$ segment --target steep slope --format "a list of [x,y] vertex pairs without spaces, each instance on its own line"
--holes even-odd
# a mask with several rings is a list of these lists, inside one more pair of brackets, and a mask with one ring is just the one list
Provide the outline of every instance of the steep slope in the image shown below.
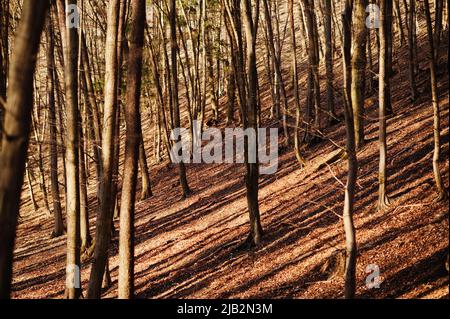
[[[344,236],[340,217],[344,195],[342,185],[346,177],[346,162],[342,161],[313,173],[300,169],[293,152],[282,150],[278,173],[261,178],[260,204],[265,235],[262,247],[254,251],[243,251],[236,248],[246,235],[248,222],[243,175],[245,169],[240,165],[188,165],[188,177],[195,194],[180,202],[176,168],[161,163],[151,167],[154,198],[136,204],[136,289],[139,298],[341,298],[343,283],[341,278],[329,280],[319,269],[335,251],[343,248]],[[361,298],[448,298],[448,274],[444,271],[443,260],[448,248],[448,202],[434,203],[435,191],[432,170],[432,112],[428,72],[425,61],[427,48],[423,31],[419,37],[421,69],[418,80],[421,93],[417,103],[411,104],[408,97],[406,50],[397,46],[394,67],[397,72],[392,82],[394,117],[388,120],[388,189],[395,202],[388,212],[377,212],[378,131],[376,94],[367,97],[366,106],[368,114],[366,129],[368,142],[358,154],[360,165],[356,194],[355,219],[359,252],[357,266],[357,295]],[[13,298],[63,298],[65,283],[65,237],[50,239],[52,217],[32,210],[28,193],[24,192],[21,217],[15,253]],[[448,188],[449,170],[449,130],[448,61],[442,56],[439,68],[439,86],[442,122],[442,153],[441,172]],[[342,123],[325,130],[327,139],[304,150],[309,162],[335,149],[334,143],[344,144],[345,133]],[[104,297],[116,297],[118,245],[115,237],[111,253],[112,287],[105,292]],[[382,282],[378,289],[366,288],[367,271],[379,267]],[[263,115],[267,117],[270,98],[267,85],[262,83]],[[83,264],[82,276],[83,288],[87,287],[90,265],[88,261]],[[90,215],[95,216],[94,185],[90,185]],[[306,87],[306,61],[302,58],[301,87]],[[336,87],[341,87],[341,66],[336,62]],[[147,119],[144,126],[145,137],[152,137],[152,129]],[[289,65],[285,62],[284,75],[289,75]],[[273,122],[263,122],[264,126],[278,126]],[[152,146],[147,142],[148,154],[152,154]],[[263,59],[260,55],[261,75]]]

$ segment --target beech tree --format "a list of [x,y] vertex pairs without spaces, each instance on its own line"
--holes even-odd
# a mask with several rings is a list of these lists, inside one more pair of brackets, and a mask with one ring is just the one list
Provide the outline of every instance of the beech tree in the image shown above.
[[125,152],[125,160],[121,202],[120,223],[119,256],[119,277],[118,282],[119,298],[126,299],[132,298],[134,293],[134,210],[138,164],[139,148],[142,143],[141,122],[139,108],[140,104],[142,65],[142,59],[144,40],[144,32],[146,5],[146,0],[131,0],[132,15],[131,16],[131,28],[127,81],[127,94],[126,99],[125,114],[127,126]]
[[117,49],[120,1],[118,0],[109,0],[105,52],[105,63],[106,67],[105,82],[105,92],[104,115],[102,139],[102,175],[100,187],[99,207],[96,224],[95,247],[89,282],[88,297],[96,299],[100,297],[101,293],[101,286],[107,263],[108,255],[108,248],[110,243],[114,202],[112,196],[112,185],[114,157],[114,139],[116,122],[117,110],[118,78],[118,68]]
[[0,163],[2,170],[0,177],[0,240],[2,244],[0,251],[0,299],[10,298],[13,254],[17,220],[19,213],[21,189],[24,175],[33,101],[33,80],[36,64],[36,56],[38,51],[41,34],[44,26],[46,13],[49,5],[49,1],[25,1],[22,10],[22,14],[14,44],[14,53],[12,57],[8,79],[7,102],[5,106],[5,116],[3,124],[0,155]]
[[425,14],[427,25],[427,29],[428,41],[430,50],[429,55],[429,63],[430,73],[431,89],[433,113],[433,131],[434,141],[433,164],[433,169],[434,177],[438,193],[438,201],[448,198],[447,193],[444,188],[439,167],[441,145],[440,147],[440,111],[437,85],[436,62],[439,52],[440,24],[439,20],[441,19],[439,11],[443,10],[438,6],[442,5],[441,1],[437,1],[438,5],[436,16],[436,21],[435,36],[433,36],[433,31],[431,15],[430,11],[429,0],[424,0]]
[[[354,120],[355,112],[352,113],[352,90],[360,90],[361,87],[355,88],[351,88],[352,76],[355,72],[352,67],[351,62],[351,44],[352,4],[350,0],[346,0],[342,19],[343,41],[342,45],[344,66],[344,113],[346,125],[346,152],[348,160],[348,166],[347,183],[345,186],[345,193],[343,219],[345,235],[346,253],[344,278],[345,282],[344,294],[347,299],[354,298],[356,287],[356,260],[357,250],[355,229],[353,219],[353,212],[356,180],[357,178],[358,165],[355,148],[355,133]],[[358,44],[358,39],[354,39],[354,46]]]
[[380,0],[380,45],[379,68],[379,145],[380,149],[379,172],[379,182],[378,205],[378,210],[384,210],[390,206],[390,199],[386,192],[387,180],[386,166],[387,158],[387,145],[386,120],[388,103],[390,103],[390,79],[389,48],[389,38],[391,37],[392,11],[392,4],[390,1]]

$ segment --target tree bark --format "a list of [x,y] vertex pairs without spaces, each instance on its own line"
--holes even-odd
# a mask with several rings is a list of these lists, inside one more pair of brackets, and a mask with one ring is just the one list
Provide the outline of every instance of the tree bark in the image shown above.
[[50,164],[51,186],[51,192],[53,203],[54,229],[51,236],[56,238],[64,234],[64,227],[62,213],[58,177],[58,160],[56,122],[55,95],[55,79],[54,72],[55,68],[54,45],[54,40],[53,21],[50,13],[47,25],[47,80],[48,86],[47,91],[47,95],[49,111],[48,116],[50,135]]
[[125,164],[121,202],[120,223],[119,256],[119,268],[118,287],[120,299],[129,299],[133,297],[134,291],[134,223],[136,183],[138,167],[139,145],[142,144],[141,139],[141,122],[139,109],[141,89],[143,40],[144,34],[146,0],[131,0],[132,9],[131,26],[130,47],[127,80],[127,90],[125,114],[127,131],[126,130]]
[[96,225],[95,247],[89,282],[88,295],[88,299],[97,299],[101,297],[101,286],[107,260],[108,256],[108,249],[111,237],[113,205],[112,190],[112,184],[114,156],[114,140],[117,110],[118,78],[118,66],[117,51],[118,35],[119,13],[120,0],[110,0],[108,8],[107,37],[105,51],[105,66],[106,64],[105,85],[104,122],[103,126],[102,143],[102,178],[100,187],[99,204],[99,208]]
[[[263,232],[260,220],[260,216],[258,199],[259,183],[258,146],[258,125],[257,121],[258,105],[258,88],[256,58],[256,42],[257,26],[259,18],[259,9],[256,9],[257,12],[253,18],[252,11],[251,0],[245,0],[244,5],[244,16],[243,23],[246,36],[247,66],[247,74],[248,92],[246,109],[247,123],[244,129],[251,128],[255,133],[254,145],[250,145],[250,141],[246,138],[245,146],[246,168],[246,180],[247,198],[250,220],[250,233],[251,243],[256,246],[260,245],[262,238]],[[256,163],[250,163],[248,157],[249,149],[255,152]],[[259,8],[259,1],[256,1],[256,8]]]
[[388,38],[391,37],[390,30],[391,32],[392,16],[392,6],[389,0],[380,0],[380,45],[379,68],[379,145],[380,149],[379,170],[379,189],[378,210],[385,210],[390,204],[390,200],[386,193],[387,178],[386,167],[387,156],[386,127],[386,121],[387,109],[390,99],[390,71],[388,59],[389,51],[389,47]]
[[355,15],[353,25],[354,32],[353,49],[352,62],[351,95],[352,101],[356,149],[359,149],[364,143],[364,111],[365,89],[366,53],[366,41],[367,37],[366,16],[366,12],[367,0],[357,0],[354,2],[355,6]]
[[327,88],[326,89],[327,102],[328,118],[328,124],[330,125],[336,122],[337,118],[335,111],[334,91],[333,78],[333,55],[332,32],[332,0],[325,0],[325,20],[324,24],[325,32],[325,45],[326,77]]
[[356,285],[356,266],[357,250],[355,229],[353,221],[353,217],[354,197],[356,181],[357,177],[358,165],[355,148],[355,140],[354,121],[352,112],[351,85],[352,81],[351,62],[351,23],[352,11],[351,0],[346,0],[345,8],[342,19],[343,23],[343,45],[344,75],[344,111],[346,126],[347,137],[346,142],[346,150],[348,158],[348,172],[347,183],[345,187],[345,193],[343,218],[346,246],[346,258],[344,278],[345,282],[344,294],[346,299],[351,299],[355,297]]
[[[438,90],[438,82],[436,70],[436,58],[435,49],[438,50],[434,46],[439,36],[433,37],[433,33],[431,16],[429,4],[429,0],[424,0],[425,11],[425,15],[427,23],[427,33],[430,51],[429,56],[430,54],[429,62],[432,99],[433,113],[433,131],[434,141],[433,164],[433,169],[434,177],[438,193],[437,201],[446,199],[448,196],[443,184],[439,167],[440,157],[440,112]],[[437,28],[435,32],[439,32]]]
[[301,110],[299,91],[299,83],[298,85],[299,77],[298,72],[297,49],[295,29],[294,8],[294,0],[289,0],[288,6],[289,10],[290,28],[291,33],[292,57],[292,78],[294,90],[294,98],[296,110],[296,119],[294,135],[294,144],[295,154],[298,161],[301,166],[306,166],[306,161],[301,153],[300,147],[301,145],[299,128],[302,119]]
[[[66,34],[66,43],[63,42],[64,52],[64,74],[66,97],[67,129],[66,140],[66,200],[67,206],[66,210],[67,216],[67,238],[66,283],[71,283],[66,288],[66,297],[69,299],[77,299],[81,296],[80,275],[80,194],[79,171],[79,141],[78,120],[79,122],[77,69],[78,59],[78,33],[76,28],[69,28],[65,25],[61,32]],[[77,5],[77,0],[67,1],[68,5]]]
[[[176,9],[176,0],[169,0],[169,16],[170,30],[171,60],[170,67],[171,65],[171,96],[173,111],[174,128],[180,128],[180,116],[178,90],[178,81],[177,58],[178,45],[177,42],[176,19],[177,12]],[[179,175],[182,192],[182,197],[184,198],[188,197],[191,193],[187,180],[185,163],[181,160],[178,164]],[[178,140],[175,142],[179,142]]]
[[22,11],[22,17],[17,32],[9,74],[8,97],[2,133],[0,157],[0,240],[2,247],[0,251],[0,299],[6,299],[10,297],[12,269],[13,253],[17,220],[19,212],[21,190],[24,174],[27,148],[29,139],[30,124],[33,99],[33,76],[35,71],[36,59],[40,38],[44,24],[49,1],[24,1]]

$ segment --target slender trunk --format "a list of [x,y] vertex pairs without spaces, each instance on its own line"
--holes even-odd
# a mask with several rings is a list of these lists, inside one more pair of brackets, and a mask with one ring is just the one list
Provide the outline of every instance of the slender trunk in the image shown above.
[[[247,202],[249,211],[250,223],[250,236],[252,244],[259,246],[262,239],[263,232],[260,220],[260,216],[258,198],[259,184],[258,144],[258,125],[257,120],[258,102],[257,93],[258,95],[256,56],[256,33],[259,16],[257,12],[255,17],[252,16],[252,8],[250,0],[245,0],[244,5],[244,19],[243,23],[246,36],[247,54],[247,70],[248,92],[246,110],[247,124],[244,128],[251,128],[255,133],[255,137],[253,140],[246,138],[245,145],[246,169],[246,176]],[[255,163],[249,162],[249,150],[254,152]],[[259,6],[258,0],[256,5]]]
[[438,91],[438,81],[436,71],[436,59],[434,43],[437,38],[433,38],[433,33],[431,16],[429,4],[429,0],[424,0],[426,21],[427,21],[427,32],[430,51],[430,58],[429,59],[432,97],[433,115],[433,121],[434,125],[433,128],[434,142],[433,165],[433,169],[434,177],[439,196],[437,200],[443,200],[447,198],[447,193],[442,182],[439,166],[440,156],[440,115]]
[[[272,25],[271,17],[268,4],[268,0],[263,0],[264,14],[267,26],[268,44],[270,51],[270,55],[272,58],[272,62],[274,69],[276,78],[276,82],[275,89],[281,91],[283,99],[283,127],[284,133],[286,140],[286,145],[289,145],[289,133],[287,124],[288,108],[288,104],[287,95],[281,71],[281,61],[278,59],[277,54],[275,47],[275,39],[273,30]],[[279,106],[280,102],[275,101]]]
[[129,299],[133,297],[134,291],[134,208],[138,165],[139,145],[142,145],[141,136],[141,122],[139,108],[141,90],[142,60],[146,0],[131,0],[132,8],[130,46],[127,80],[127,90],[125,114],[127,127],[126,136],[124,174],[121,203],[120,222],[119,257],[119,266],[118,289],[120,299]]
[[[81,293],[80,278],[80,197],[79,170],[79,139],[78,122],[79,118],[78,103],[78,87],[77,74],[78,52],[78,33],[76,28],[69,28],[64,25],[63,33],[66,33],[64,48],[64,71],[66,98],[67,128],[66,141],[66,169],[67,181],[66,186],[67,194],[66,198],[67,208],[67,248],[66,271],[67,280],[66,295],[67,299],[78,299]],[[77,0],[67,2],[68,5],[77,5]]]
[[290,21],[291,40],[292,48],[292,78],[294,90],[294,98],[296,110],[296,121],[294,135],[294,142],[295,154],[298,161],[301,166],[306,166],[306,161],[301,153],[300,146],[301,146],[300,137],[299,127],[302,119],[301,112],[301,108],[299,92],[299,77],[298,72],[297,49],[295,29],[294,8],[294,0],[289,0],[288,7],[289,5]]
[[391,28],[389,26],[392,22],[392,8],[389,4],[390,0],[380,0],[380,7],[381,13],[380,18],[380,45],[379,68],[379,145],[380,149],[379,172],[379,191],[378,210],[384,210],[390,205],[390,201],[386,193],[387,178],[386,169],[387,154],[386,129],[386,117],[387,109],[390,93],[390,87],[388,83],[390,79],[388,58],[389,50],[388,38],[391,36],[390,33]]
[[142,134],[142,130],[140,127],[140,133],[139,131],[140,136],[139,157],[139,164],[141,173],[142,183],[141,195],[140,199],[145,200],[151,197],[152,195],[151,183],[150,178],[150,174],[148,166],[145,148],[144,142]]
[[411,94],[411,101],[415,101],[417,97],[417,93],[416,78],[414,62],[415,61],[414,54],[414,35],[416,26],[415,23],[415,10],[416,12],[415,5],[416,0],[409,0],[408,23],[408,54],[409,78]]
[[333,55],[332,32],[332,12],[331,14],[332,6],[332,0],[325,0],[325,21],[324,25],[325,29],[325,44],[326,48],[325,51],[327,88],[326,89],[328,117],[329,119],[328,121],[329,125],[335,123],[337,119],[337,115],[335,113],[334,90],[333,79]]
[[84,145],[85,141],[83,133],[81,116],[80,115],[79,142],[79,168],[80,190],[80,229],[81,249],[81,253],[91,245],[92,239],[90,234],[89,219],[89,208],[87,188],[86,163],[84,153]]
[[365,89],[366,53],[366,41],[367,37],[366,16],[366,12],[367,0],[355,0],[355,15],[353,25],[354,30],[353,51],[351,64],[352,68],[351,89],[351,94],[353,113],[355,138],[356,142],[356,149],[359,149],[364,143],[364,111]]
[[[180,116],[178,90],[178,81],[177,58],[177,54],[178,46],[177,42],[176,19],[176,0],[169,0],[169,16],[170,28],[171,60],[171,81],[170,85],[171,89],[171,96],[173,111],[174,128],[180,128]],[[184,198],[190,195],[191,191],[188,184],[186,173],[186,168],[184,162],[181,160],[178,164],[180,183],[182,189],[182,193]],[[175,141],[179,143],[179,140]]]
[[358,166],[355,148],[355,142],[354,121],[352,117],[351,80],[352,75],[351,68],[351,22],[352,10],[350,0],[347,0],[342,18],[343,30],[343,45],[344,75],[344,111],[347,135],[346,144],[346,150],[348,158],[348,172],[347,183],[345,189],[345,193],[343,218],[346,246],[346,258],[344,278],[345,284],[344,294],[346,299],[351,299],[355,297],[356,283],[356,266],[357,250],[355,229],[353,221],[353,212],[355,185],[356,183]]
[[89,282],[88,294],[88,298],[93,299],[97,299],[101,297],[101,286],[106,264],[108,257],[108,249],[111,237],[112,221],[112,184],[114,156],[114,140],[117,110],[118,78],[118,66],[117,53],[119,14],[119,0],[110,0],[108,10],[107,37],[105,51],[105,66],[106,64],[105,85],[104,122],[103,126],[102,143],[102,178],[100,187],[99,204],[99,209],[97,217],[96,226],[95,247]]
[[53,23],[50,13],[47,28],[47,39],[48,43],[47,54],[47,73],[48,81],[47,95],[49,111],[48,116],[50,135],[50,166],[51,188],[51,192],[53,203],[54,229],[52,233],[52,237],[58,237],[64,234],[64,229],[60,197],[58,178],[58,162],[57,141],[55,99],[55,80],[54,73],[55,68],[54,45],[54,40]]

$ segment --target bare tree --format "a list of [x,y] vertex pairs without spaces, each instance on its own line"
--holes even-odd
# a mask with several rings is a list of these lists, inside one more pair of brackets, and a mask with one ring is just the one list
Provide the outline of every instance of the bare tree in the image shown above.
[[[67,234],[66,282],[71,284],[66,287],[66,297],[69,299],[75,299],[79,298],[81,294],[80,280],[80,250],[81,246],[80,233],[80,194],[79,171],[79,132],[78,123],[79,119],[78,98],[78,73],[77,69],[78,63],[78,34],[77,29],[68,25],[64,25],[63,33],[65,33],[65,43],[63,39],[64,57],[64,78],[66,97],[67,131],[66,134],[66,192]],[[67,5],[78,5],[76,0],[67,1]],[[62,5],[57,8],[61,11],[65,10],[63,4],[57,0]]]
[[[177,50],[178,52],[177,36],[176,19],[177,13],[175,0],[169,0],[169,18],[170,30],[171,60],[171,81],[170,85],[171,89],[171,99],[173,108],[173,112],[174,128],[180,128],[180,117],[178,83]],[[188,183],[186,173],[186,168],[184,162],[180,161],[178,165],[179,174],[183,197],[188,197],[191,193]]]
[[60,195],[58,177],[57,131],[55,101],[55,78],[54,73],[55,68],[54,45],[54,40],[53,21],[50,13],[47,25],[47,74],[48,90],[47,95],[49,111],[48,113],[48,117],[50,133],[50,159],[51,191],[53,202],[54,228],[52,235],[52,237],[56,237],[60,236],[64,233],[64,229],[61,205],[60,200]]
[[136,189],[136,183],[138,167],[139,146],[141,144],[141,122],[139,108],[141,91],[142,59],[146,4],[146,0],[132,0],[131,32],[127,80],[127,92],[125,112],[127,128],[126,137],[124,173],[121,202],[120,223],[119,256],[119,275],[118,282],[119,298],[124,299],[129,299],[133,297],[134,291],[134,217]]
[[351,0],[346,0],[345,6],[342,18],[343,42],[342,46],[344,66],[344,111],[346,126],[346,149],[348,160],[348,170],[347,183],[345,187],[345,193],[343,219],[344,225],[346,248],[346,258],[344,278],[345,278],[345,286],[344,293],[346,299],[354,298],[356,287],[356,263],[357,249],[355,229],[353,219],[353,212],[355,187],[357,178],[358,165],[355,148],[355,134],[354,121],[352,111],[351,85],[352,81],[351,53],[351,31],[352,7]]
[[[447,193],[442,182],[439,166],[440,156],[440,110],[437,84],[436,63],[438,48],[435,47],[435,43],[439,42],[439,35],[433,36],[432,20],[430,11],[429,0],[424,0],[425,14],[427,25],[427,32],[430,51],[429,56],[430,54],[429,63],[430,69],[431,91],[432,95],[433,117],[434,152],[433,155],[433,172],[436,185],[438,192],[438,196],[437,200],[443,200],[448,197]],[[440,29],[436,27],[435,32],[440,32]]]
[[355,128],[356,148],[360,148],[364,142],[364,111],[365,89],[366,54],[366,41],[367,37],[366,14],[367,0],[356,0],[354,3],[355,16],[353,21],[354,37],[353,43],[352,66],[351,92],[354,123]]
[[117,111],[118,79],[118,65],[117,52],[120,0],[110,0],[108,7],[107,34],[105,53],[106,72],[105,77],[105,92],[104,117],[102,139],[102,177],[100,186],[99,207],[96,224],[95,247],[89,282],[88,298],[93,299],[98,299],[101,295],[101,286],[108,256],[108,249],[111,237],[113,205],[112,190],[112,184],[114,156],[114,141]]
[[2,245],[0,252],[0,299],[10,298],[13,254],[16,227],[19,210],[21,190],[24,174],[27,148],[28,144],[33,100],[33,79],[36,63],[36,56],[38,51],[41,34],[44,26],[46,13],[49,5],[49,1],[24,1],[22,11],[22,17],[16,35],[10,68],[7,93],[8,101],[5,107],[5,115],[1,141],[2,145],[0,153],[0,239]]

